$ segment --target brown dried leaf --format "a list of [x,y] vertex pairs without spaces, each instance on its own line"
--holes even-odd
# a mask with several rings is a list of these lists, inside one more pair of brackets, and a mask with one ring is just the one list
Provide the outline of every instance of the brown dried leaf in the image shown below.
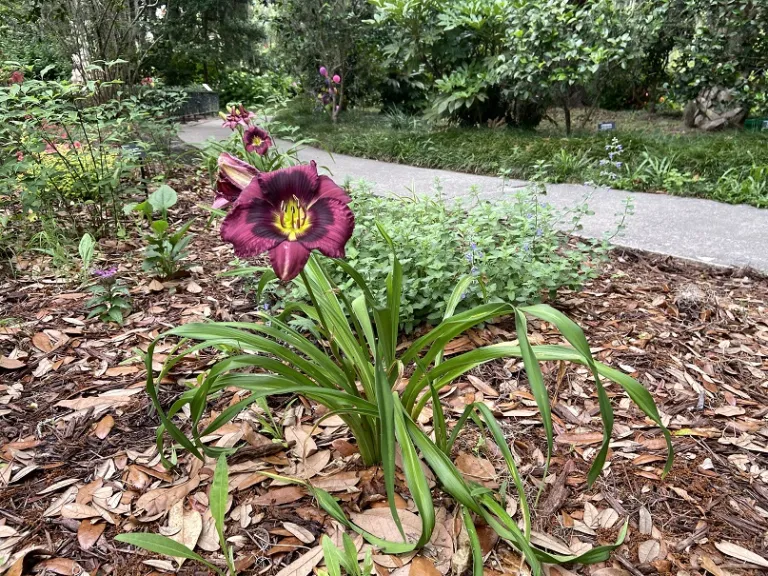
[[715,542],[715,547],[722,553],[742,561],[751,563],[768,569],[768,560],[757,554],[747,549],[732,543],[724,541]]
[[657,558],[661,550],[660,543],[656,540],[648,540],[641,543],[638,548],[638,557],[641,564],[648,564]]
[[70,576],[84,573],[82,567],[73,560],[59,557],[60,558],[54,558],[41,562],[35,566],[35,571],[47,571],[56,574]]
[[298,539],[305,544],[309,544],[315,541],[315,536],[311,532],[304,528],[296,524],[289,522],[284,522],[283,527],[291,533]]
[[177,502],[181,500],[199,486],[201,480],[197,476],[185,482],[176,486],[151,490],[140,497],[136,503],[135,509],[138,511],[144,510],[147,516],[152,516],[167,511]]
[[[402,537],[392,516],[389,508],[376,508],[367,510],[362,513],[350,513],[351,520],[363,529],[380,538],[394,542],[402,542]],[[399,516],[408,542],[416,542],[420,536],[421,532],[421,521],[417,515],[407,510],[399,510]]]
[[494,466],[487,460],[479,458],[467,453],[460,453],[455,462],[457,467],[468,481],[472,481],[480,484],[488,488],[493,489],[499,487],[496,481],[497,475]]
[[94,523],[90,520],[83,520],[80,524],[77,533],[78,542],[83,550],[88,550],[95,544],[106,528],[106,523]]
[[410,565],[409,576],[439,576],[441,573],[437,569],[432,561],[422,556],[415,556],[412,560]]
[[71,503],[63,506],[61,510],[61,516],[65,518],[74,519],[84,519],[98,517],[100,516],[100,512],[89,505],[76,503]]
[[291,486],[273,489],[255,498],[251,503],[256,506],[276,506],[291,503],[297,501],[305,495],[304,489],[299,486],[293,485]]
[[[172,532],[170,538],[192,550],[196,547],[203,528],[203,523],[201,514],[195,510],[185,510],[183,499],[175,503],[171,508],[168,518],[168,530]],[[185,558],[174,558],[180,566],[184,563]]]
[[115,423],[114,419],[111,415],[107,414],[97,424],[92,434],[103,441],[109,434]]
[[311,549],[306,553],[290,564],[286,566],[278,572],[276,576],[307,576],[320,562],[323,558],[322,546],[318,546]]

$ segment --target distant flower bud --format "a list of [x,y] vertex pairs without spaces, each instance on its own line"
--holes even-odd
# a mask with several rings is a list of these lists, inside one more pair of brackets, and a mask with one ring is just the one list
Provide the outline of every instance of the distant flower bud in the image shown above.
[[319,72],[321,76],[326,77],[328,74],[326,67],[322,66],[319,68]]
[[341,82],[341,77],[337,74],[338,75],[334,75],[332,79],[334,83],[336,83],[337,84]]

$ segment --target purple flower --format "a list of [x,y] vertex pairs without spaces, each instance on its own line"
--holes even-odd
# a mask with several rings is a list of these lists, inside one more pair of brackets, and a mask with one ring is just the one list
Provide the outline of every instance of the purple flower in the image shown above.
[[245,149],[249,152],[254,152],[262,157],[273,143],[267,131],[257,126],[250,126],[244,133],[243,140],[245,145]]
[[225,152],[219,155],[218,166],[217,189],[213,204],[213,208],[217,209],[237,200],[241,193],[259,173],[257,169],[249,164]]
[[327,77],[328,73],[328,72],[325,66],[321,66],[319,69],[320,76]]
[[92,271],[93,275],[103,279],[111,278],[116,274],[118,270],[118,266],[114,266],[106,269],[93,269]]
[[334,83],[339,84],[341,81],[341,77],[337,74],[335,75],[334,75],[332,79]]
[[221,229],[221,239],[232,244],[237,257],[252,257],[268,251],[273,269],[281,280],[287,281],[296,277],[306,264],[311,251],[316,249],[330,258],[344,258],[345,246],[354,229],[354,216],[347,204],[352,200],[328,176],[318,176],[316,164],[312,164],[295,166],[257,175],[243,191],[224,220]]

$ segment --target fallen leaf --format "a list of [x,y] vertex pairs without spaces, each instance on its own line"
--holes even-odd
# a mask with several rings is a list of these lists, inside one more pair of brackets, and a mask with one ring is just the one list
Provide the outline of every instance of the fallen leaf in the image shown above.
[[[203,528],[203,523],[201,514],[195,510],[184,510],[184,499],[177,501],[171,508],[168,517],[168,529],[173,532],[170,536],[171,539],[185,546],[191,550],[195,549]],[[174,558],[180,566],[184,563],[185,558]]]
[[575,433],[563,433],[554,437],[555,442],[563,444],[568,444],[576,446],[585,446],[602,442],[603,437],[602,433],[585,433],[581,434]]
[[311,482],[312,486],[331,492],[346,491],[354,487],[359,483],[360,479],[358,475],[355,471],[344,471],[327,477],[314,478]]
[[296,524],[289,522],[284,522],[283,527],[294,535],[298,539],[305,544],[309,544],[315,541],[315,536],[311,532],[300,526]]
[[747,549],[735,544],[729,542],[722,541],[715,543],[715,547],[722,553],[745,562],[766,568],[768,568],[768,560],[757,554]]
[[88,550],[95,544],[106,528],[106,524],[102,522],[94,524],[91,520],[83,520],[78,528],[77,536],[80,547],[84,550]]
[[270,490],[264,494],[257,497],[250,502],[257,506],[276,506],[294,502],[304,496],[305,492],[302,487],[293,485],[288,487],[278,488]]
[[467,453],[460,453],[455,462],[456,466],[467,480],[478,483],[488,488],[493,489],[498,487],[496,470],[491,463],[487,460],[476,457]]
[[323,558],[323,553],[321,545],[311,549],[306,553],[290,564],[281,569],[275,576],[307,576],[320,562]]
[[83,573],[83,569],[73,560],[65,558],[52,558],[39,563],[35,567],[35,571],[46,571],[61,575],[70,576],[81,574]]
[[[365,530],[380,538],[394,542],[403,542],[402,537],[392,516],[389,508],[376,508],[369,509],[361,513],[351,513],[351,517],[352,521]],[[421,532],[421,521],[417,515],[407,510],[399,510],[399,516],[408,542],[416,542],[420,536]]]
[[115,423],[114,419],[111,415],[107,414],[98,422],[92,434],[103,441],[109,434]]
[[159,488],[151,490],[140,497],[136,503],[136,510],[144,510],[149,517],[167,511],[177,502],[181,500],[198,487],[200,481],[199,477],[195,477],[182,484],[167,488]]
[[17,359],[12,359],[4,356],[0,356],[0,368],[8,369],[9,370],[13,370],[25,367],[26,365],[25,363]]
[[42,332],[40,332],[33,335],[32,339],[32,343],[36,348],[45,353],[51,352],[53,349],[53,345],[49,336]]
[[186,291],[192,294],[198,294],[202,292],[203,290],[201,286],[195,282],[194,281],[190,281],[186,286]]
[[76,503],[72,503],[62,506],[61,513],[62,517],[72,519],[84,519],[98,517],[100,516],[99,511],[89,505]]
[[638,548],[638,556],[641,564],[648,564],[657,558],[660,552],[660,543],[656,540],[648,540],[641,543]]
[[148,285],[148,289],[153,292],[159,292],[163,290],[164,290],[164,285],[156,279],[152,279]]
[[139,366],[132,365],[130,366],[117,366],[108,368],[105,372],[106,377],[116,377],[138,373],[140,370]]
[[441,574],[437,569],[432,561],[422,556],[415,556],[412,560],[410,565],[409,576],[438,576]]

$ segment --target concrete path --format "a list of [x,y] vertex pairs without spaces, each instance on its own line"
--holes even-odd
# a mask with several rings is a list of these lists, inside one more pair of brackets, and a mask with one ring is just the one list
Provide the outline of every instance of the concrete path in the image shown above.
[[[589,196],[588,204],[594,215],[582,218],[583,227],[579,234],[588,237],[600,238],[616,229],[617,215],[624,211],[624,201],[629,196],[633,197],[634,210],[622,235],[612,239],[613,244],[710,264],[733,267],[749,266],[768,274],[768,210],[741,205],[729,205],[708,200],[644,193],[592,188],[574,184],[548,184],[545,201],[559,208],[572,208]],[[369,182],[376,193],[404,195],[413,190],[421,194],[434,193],[435,180],[439,179],[444,198],[465,197],[474,187],[482,198],[491,199],[512,193],[516,187],[525,187],[525,181],[507,181],[503,188],[499,178],[415,167],[335,154],[308,147],[299,151],[299,157],[304,161],[315,160],[319,166],[327,168],[339,184],[347,178]],[[196,145],[210,138],[226,139],[232,132],[222,127],[219,118],[182,125],[179,137],[185,143]],[[286,142],[278,142],[284,148],[291,145]]]

